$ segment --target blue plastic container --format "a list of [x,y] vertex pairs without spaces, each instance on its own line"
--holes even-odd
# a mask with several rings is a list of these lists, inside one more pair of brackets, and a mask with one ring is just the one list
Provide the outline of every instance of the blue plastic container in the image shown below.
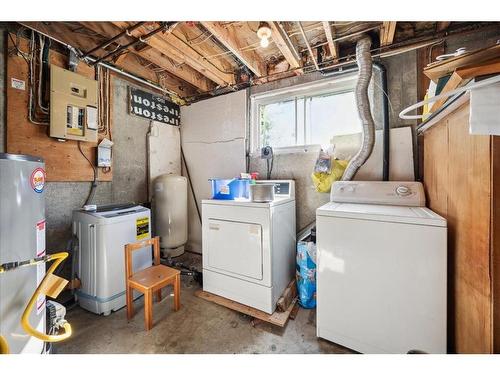
[[249,199],[249,188],[250,180],[246,179],[210,179],[211,184],[212,188],[212,199],[226,200],[245,199]]

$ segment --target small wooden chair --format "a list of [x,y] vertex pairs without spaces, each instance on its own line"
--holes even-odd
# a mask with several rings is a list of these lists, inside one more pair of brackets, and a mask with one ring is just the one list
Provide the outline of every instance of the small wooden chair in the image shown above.
[[[151,239],[145,240],[130,244],[125,245],[126,292],[127,312],[127,319],[130,320],[134,316],[133,299],[133,291],[134,289],[144,294],[145,318],[145,326],[146,330],[150,330],[153,325],[153,303],[152,296],[155,292],[158,302],[161,301],[161,289],[167,285],[173,285],[174,289],[174,311],[180,310],[180,271],[160,264],[160,253],[159,236]],[[132,265],[132,252],[150,245],[153,245],[154,251],[154,265],[133,274]]]

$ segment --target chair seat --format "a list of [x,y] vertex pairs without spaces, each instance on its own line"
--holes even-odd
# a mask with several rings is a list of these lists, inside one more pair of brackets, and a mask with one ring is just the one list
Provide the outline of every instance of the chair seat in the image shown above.
[[180,274],[180,271],[163,265],[156,265],[137,272],[130,277],[129,282],[140,285],[147,289],[154,288],[168,280],[175,278],[176,275]]

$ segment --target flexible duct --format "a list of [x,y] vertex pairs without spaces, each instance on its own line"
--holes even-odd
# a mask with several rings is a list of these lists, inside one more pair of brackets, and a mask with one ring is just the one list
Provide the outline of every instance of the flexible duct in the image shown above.
[[375,124],[371,113],[370,104],[368,96],[368,87],[371,79],[372,71],[372,59],[370,51],[371,41],[368,36],[364,36],[356,43],[356,57],[359,73],[355,91],[356,103],[359,115],[362,125],[362,143],[359,151],[350,161],[341,179],[347,181],[352,179],[360,167],[364,164],[371,154],[373,150],[375,139]]

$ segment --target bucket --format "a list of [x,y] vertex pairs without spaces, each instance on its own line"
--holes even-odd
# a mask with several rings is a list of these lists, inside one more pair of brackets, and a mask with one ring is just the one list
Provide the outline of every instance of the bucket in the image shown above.
[[227,200],[244,199],[248,199],[249,195],[249,188],[250,180],[244,179],[238,179],[210,179],[212,190],[212,199]]

